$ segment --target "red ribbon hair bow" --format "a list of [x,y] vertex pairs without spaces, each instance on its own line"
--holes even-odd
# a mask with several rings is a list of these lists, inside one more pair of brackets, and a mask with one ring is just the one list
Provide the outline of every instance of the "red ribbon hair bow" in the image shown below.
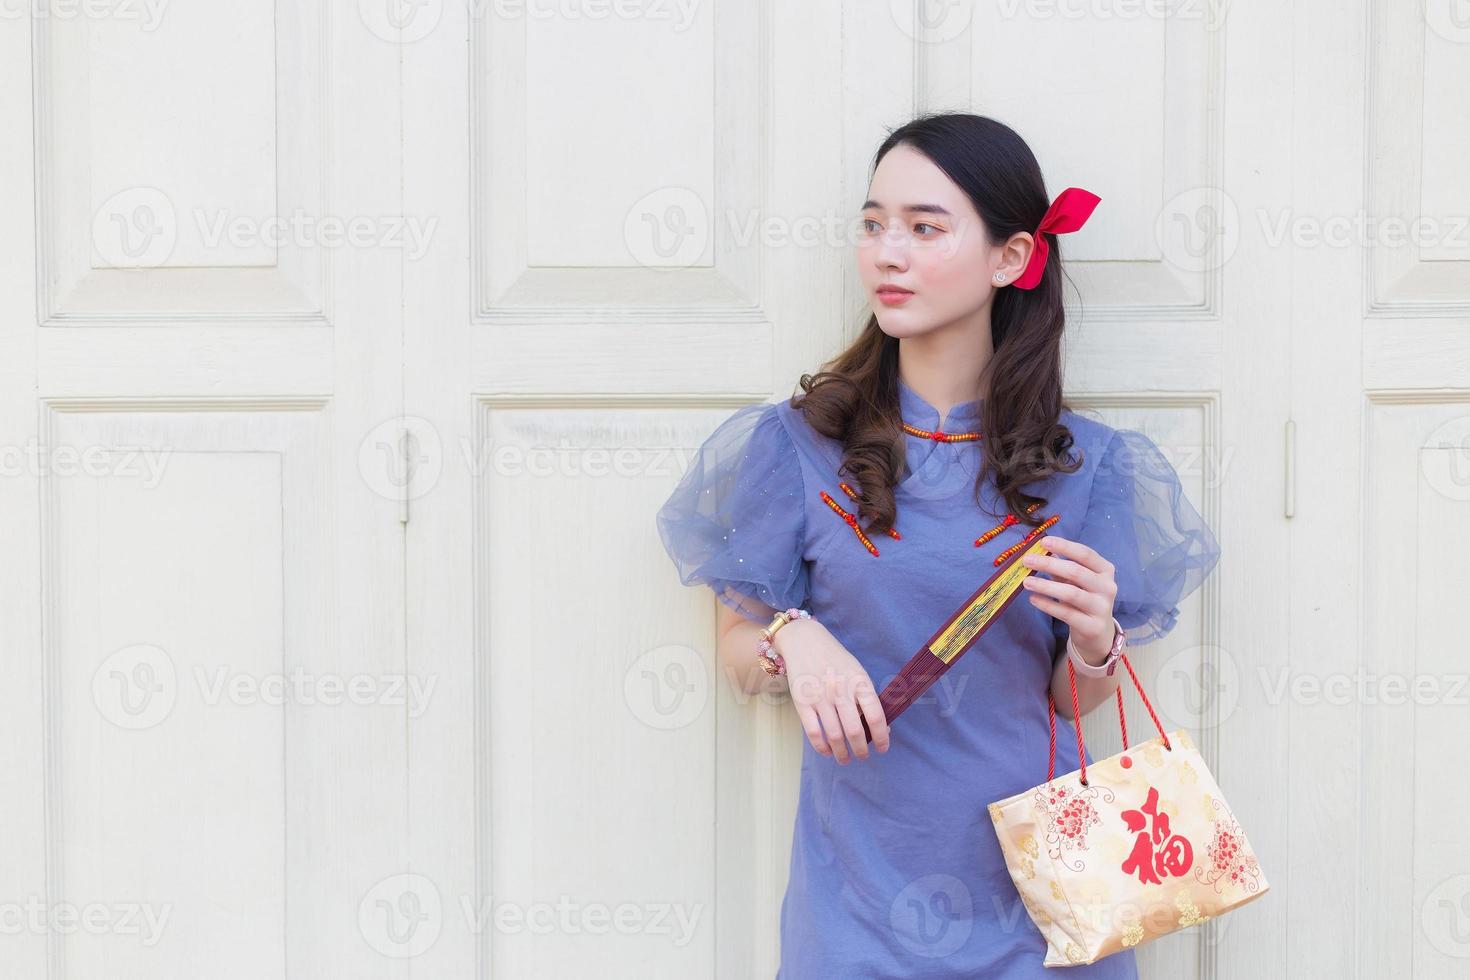
[[1056,235],[1075,231],[1082,227],[1100,201],[1098,196],[1082,188],[1070,187],[1060,193],[1047,210],[1034,235],[1035,247],[1026,267],[1013,285],[1021,289],[1032,289],[1041,281],[1049,254],[1049,244],[1045,234]]

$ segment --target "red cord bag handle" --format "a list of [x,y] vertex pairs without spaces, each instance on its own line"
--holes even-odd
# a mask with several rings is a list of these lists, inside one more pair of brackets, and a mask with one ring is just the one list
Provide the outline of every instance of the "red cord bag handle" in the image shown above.
[[[1067,662],[1072,702],[1074,711],[1073,718],[1077,741],[1080,766],[1080,781],[1084,786],[1088,785],[1086,773],[1086,757],[1084,741],[1081,727],[1075,668],[1069,652],[1064,652]],[[1125,651],[1120,653],[1120,658],[1127,670],[1162,739],[1166,749],[1172,752],[1172,747],[1155,711],[1146,695]],[[1053,696],[1048,689],[1049,741],[1049,759],[1047,783],[1054,778],[1056,755],[1056,714]],[[1124,750],[1128,749],[1128,740],[1122,686],[1115,690]]]

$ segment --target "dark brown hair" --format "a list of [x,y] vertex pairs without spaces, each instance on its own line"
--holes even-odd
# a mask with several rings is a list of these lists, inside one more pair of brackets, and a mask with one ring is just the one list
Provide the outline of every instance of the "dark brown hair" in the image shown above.
[[[987,473],[995,472],[997,489],[1016,519],[1034,528],[1045,517],[1027,512],[1030,505],[1047,499],[1023,492],[1022,486],[1057,472],[1070,473],[1080,468],[1082,459],[1066,460],[1074,438],[1059,416],[1066,410],[1061,383],[1061,341],[1065,323],[1060,249],[1056,237],[1048,233],[1049,254],[1041,282],[1033,289],[999,288],[992,302],[992,356],[977,383],[986,382],[981,421],[983,462],[973,495],[978,506]],[[883,332],[871,312],[856,341],[815,374],[801,375],[802,393],[791,398],[815,431],[844,443],[844,460],[839,472],[857,482],[859,511],[868,533],[887,533],[897,519],[893,492],[906,458],[899,406],[898,373],[899,340]],[[947,113],[923,115],[892,131],[874,156],[873,169],[894,146],[909,145],[935,163],[966,195],[982,219],[990,241],[997,246],[1019,231],[1034,233],[1050,204],[1040,168],[1031,150],[1015,131],[994,119],[973,114]]]

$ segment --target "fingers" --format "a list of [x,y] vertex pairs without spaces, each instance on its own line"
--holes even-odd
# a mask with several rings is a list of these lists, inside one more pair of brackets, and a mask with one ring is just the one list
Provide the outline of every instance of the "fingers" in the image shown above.
[[867,759],[870,754],[866,737],[855,701],[843,700],[837,702],[836,709],[847,742],[850,746],[853,754],[860,759]]
[[1112,607],[1112,600],[1108,593],[1085,589],[1069,583],[1039,578],[1033,575],[1022,580],[1023,587],[1030,592],[1034,604],[1048,612],[1055,606],[1038,600],[1046,599],[1090,615],[1101,615]]
[[854,755],[860,759],[870,758],[870,752],[863,724],[864,718],[868,720],[875,748],[885,753],[889,746],[889,730],[879,698],[870,691],[861,691],[855,701],[840,698],[809,705],[797,704],[798,714],[808,741],[819,754],[833,756],[839,764],[848,764]]
[[831,755],[833,751],[826,737],[815,706],[800,702],[795,702],[797,713],[808,741],[816,752],[822,755]]
[[[1111,581],[1111,572],[1097,572],[1075,561],[1054,556],[1032,555],[1022,555],[1021,562],[1035,571],[1051,576],[1050,581],[1067,582],[1089,590],[1102,591],[1104,583]],[[1024,579],[1022,583],[1029,583],[1040,575],[1031,575]]]
[[858,668],[856,674],[830,670],[822,677],[807,676],[802,683],[792,682],[789,689],[805,735],[815,751],[822,755],[832,755],[839,764],[848,764],[853,756],[862,759],[870,758],[869,733],[878,752],[887,752],[890,742],[889,727],[880,699],[865,672]]
[[857,692],[856,700],[864,718],[867,722],[874,748],[880,752],[887,752],[889,747],[889,728],[880,698],[870,687]]
[[[1116,595],[1115,567],[1089,546],[1057,536],[1045,536],[1039,542],[1063,556],[1030,554],[1022,555],[1021,560],[1024,565],[1051,577],[1046,579],[1040,574],[1027,575],[1022,581],[1022,586],[1032,593],[1032,603],[1050,613],[1058,604],[1069,605],[1092,615],[1109,614]],[[1049,603],[1037,600],[1038,593],[1056,601]]]
[[838,763],[845,765],[851,760],[846,740],[843,736],[843,726],[839,719],[837,710],[831,702],[823,702],[815,707],[825,733],[825,741],[829,747],[828,752],[833,755]]
[[1114,566],[1095,549],[1080,542],[1054,535],[1048,535],[1039,539],[1038,544],[1055,554],[1050,556],[1042,555],[1026,555],[1022,557],[1023,563],[1056,574],[1063,574],[1063,570],[1069,572],[1068,577],[1077,574],[1076,569],[1080,568],[1096,574],[1106,574],[1114,571]]

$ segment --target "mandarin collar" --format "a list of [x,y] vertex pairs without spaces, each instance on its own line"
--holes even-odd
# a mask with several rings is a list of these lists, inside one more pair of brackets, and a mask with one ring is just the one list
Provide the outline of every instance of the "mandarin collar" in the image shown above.
[[941,420],[937,409],[923,398],[900,377],[898,381],[900,410],[903,421],[918,428],[948,432],[973,430],[977,427],[970,424],[981,418],[984,402],[983,398],[959,403],[951,408],[946,418]]

